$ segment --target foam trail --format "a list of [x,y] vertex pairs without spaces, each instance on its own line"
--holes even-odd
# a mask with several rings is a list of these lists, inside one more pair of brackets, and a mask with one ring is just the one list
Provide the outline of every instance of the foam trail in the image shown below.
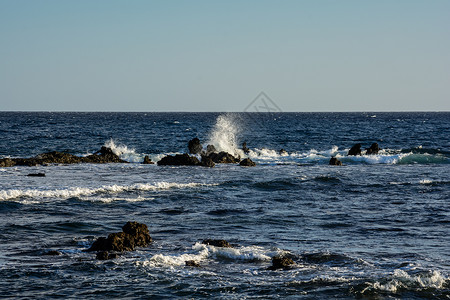
[[32,189],[22,190],[18,189],[8,190],[0,190],[0,200],[8,200],[25,197],[34,198],[67,198],[81,196],[87,196],[100,193],[107,194],[111,194],[129,191],[151,191],[164,190],[174,188],[192,188],[200,186],[209,186],[215,184],[189,183],[179,183],[157,182],[153,184],[134,184],[129,186],[113,185],[103,186],[96,188],[74,187],[65,189],[45,190]]
[[209,135],[208,144],[214,145],[218,151],[224,151],[229,153],[235,156],[244,156],[243,152],[238,146],[237,136],[240,132],[239,121],[236,115],[229,113],[226,114],[220,115],[217,118],[217,119],[213,129]]

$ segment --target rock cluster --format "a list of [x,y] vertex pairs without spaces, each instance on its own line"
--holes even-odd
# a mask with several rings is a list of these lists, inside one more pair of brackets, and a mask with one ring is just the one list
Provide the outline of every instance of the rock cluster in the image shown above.
[[0,159],[0,167],[25,166],[47,165],[50,164],[66,164],[89,163],[127,163],[127,162],[119,158],[119,156],[113,153],[111,149],[103,146],[100,150],[93,154],[85,157],[81,157],[77,156],[67,153],[54,151],[52,152],[43,153],[31,158],[10,158]]
[[[136,247],[145,247],[152,242],[149,232],[148,228],[145,224],[141,224],[136,222],[127,222],[122,228],[123,232],[112,233],[107,236],[109,237],[99,237],[92,245],[87,251],[98,251],[97,258],[102,259],[106,259],[115,258],[116,252],[134,251]],[[113,251],[115,253],[109,253],[109,251]]]

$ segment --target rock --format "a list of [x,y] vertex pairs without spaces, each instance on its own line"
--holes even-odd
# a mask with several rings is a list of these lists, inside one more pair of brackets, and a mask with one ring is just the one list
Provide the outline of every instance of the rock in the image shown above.
[[211,168],[215,166],[215,163],[214,162],[210,157],[206,156],[202,156],[201,161],[201,165],[205,167],[211,167]]
[[199,139],[198,138],[194,138],[188,142],[188,145],[189,153],[194,154],[202,153],[201,152],[203,147],[202,146]]
[[90,163],[127,163],[127,161],[122,160],[118,155],[114,154],[111,148],[106,147],[102,146],[100,150],[93,154],[86,157],[81,157],[81,162]]
[[80,157],[67,153],[53,151],[51,152],[39,154],[35,158],[38,162],[39,160],[38,164],[73,164],[80,163],[82,159]]
[[247,158],[243,160],[239,163],[240,166],[244,166],[251,167],[256,166],[256,162],[255,164],[250,158]]
[[342,166],[342,162],[337,159],[336,157],[332,157],[329,162],[329,165],[335,165]]
[[279,155],[283,156],[287,156],[288,154],[288,152],[286,150],[282,149],[279,150]]
[[149,234],[148,228],[145,224],[141,224],[136,222],[127,222],[123,227],[123,232],[113,233],[109,234],[107,238],[103,237],[99,237],[92,245],[87,251],[118,251],[116,252],[133,251],[137,247],[146,247],[152,240]]
[[97,252],[96,257],[99,260],[106,260],[118,258],[120,256],[116,253],[110,253],[107,251],[99,251],[101,252]]
[[214,145],[207,145],[206,152],[206,156],[208,156],[213,153],[217,153],[217,151]]
[[382,149],[380,149],[378,144],[377,143],[373,143],[370,147],[371,148],[366,148],[366,155],[374,155],[378,154],[378,152]]
[[248,154],[250,150],[251,149],[247,148],[247,145],[245,141],[242,145],[242,149],[245,154]]
[[232,247],[226,240],[222,240],[206,239],[207,240],[203,240],[202,243],[203,244],[209,245],[217,247],[232,248]]
[[153,163],[147,154],[144,158],[143,164],[154,164],[154,161]]
[[293,260],[290,258],[278,256],[276,256],[272,258],[272,266],[269,267],[268,270],[275,270],[282,269],[286,270],[292,268],[293,265],[295,264]]
[[361,155],[361,144],[356,144],[349,150],[348,155],[348,156],[352,156]]
[[232,155],[226,152],[222,152],[224,151],[217,153],[213,153],[208,156],[216,163],[239,163],[240,161],[240,159],[235,157]]
[[159,165],[200,165],[200,162],[196,157],[190,156],[187,154],[178,154],[174,156],[169,155],[162,158],[161,160],[156,163]]
[[195,267],[200,267],[200,264],[197,262],[193,260],[187,260],[186,262],[185,260],[185,264],[186,266]]
[[31,174],[27,174],[27,176],[36,177],[44,177],[47,175],[44,173],[29,173]]
[[3,158],[5,159],[0,159],[0,167],[11,167],[17,164],[16,163],[14,160],[13,160],[9,158]]

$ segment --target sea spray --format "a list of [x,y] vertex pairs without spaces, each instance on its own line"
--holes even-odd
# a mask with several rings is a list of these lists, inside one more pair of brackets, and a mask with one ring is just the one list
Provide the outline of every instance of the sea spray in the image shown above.
[[208,144],[214,145],[218,151],[224,151],[229,153],[235,156],[244,156],[243,152],[238,146],[238,141],[237,137],[241,131],[239,117],[235,114],[230,113],[226,113],[218,116],[215,124],[212,130],[209,135]]
[[131,148],[129,148],[125,145],[116,143],[116,141],[114,141],[111,137],[111,139],[105,142],[104,146],[110,148],[111,148],[114,154],[118,155],[120,158],[129,162],[142,162],[143,158],[143,155],[141,155],[135,152],[135,149]]

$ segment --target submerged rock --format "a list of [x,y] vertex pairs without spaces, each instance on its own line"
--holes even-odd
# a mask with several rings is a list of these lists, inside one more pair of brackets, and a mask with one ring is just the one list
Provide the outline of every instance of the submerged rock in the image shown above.
[[[123,231],[109,234],[107,238],[103,237],[99,237],[92,245],[87,251],[97,251],[101,252],[108,251],[114,251],[118,252],[131,251],[135,250],[136,247],[146,247],[152,240],[149,234],[148,228],[145,224],[141,224],[136,222],[128,222],[122,227]],[[100,254],[102,258],[106,254]]]
[[349,149],[348,156],[352,156],[361,155],[361,144],[357,143],[359,144],[355,144],[350,150]]
[[153,163],[147,154],[144,158],[143,163],[144,164],[154,164],[154,161]]
[[256,162],[255,164],[250,158],[247,158],[245,159],[240,162],[240,166],[246,166],[251,167],[256,166]]
[[200,264],[194,260],[187,260],[186,262],[185,260],[185,265],[191,267],[200,267]]
[[369,148],[366,148],[366,155],[374,155],[378,154],[378,152],[382,149],[380,149],[378,144],[377,143],[373,143]]
[[342,162],[335,157],[332,157],[329,162],[329,165],[335,165],[342,166]]
[[29,173],[31,174],[27,174],[27,176],[34,177],[44,177],[47,175],[44,173]]
[[178,154],[174,156],[169,155],[164,157],[159,161],[156,163],[159,165],[200,165],[200,161],[195,157],[194,156],[190,156],[187,154]]
[[202,152],[202,148],[203,148],[201,144],[199,139],[198,138],[194,138],[188,142],[188,145],[189,153],[194,154],[198,154]]
[[272,266],[269,267],[268,270],[275,270],[282,269],[286,270],[292,268],[295,263],[294,262],[291,258],[278,256],[276,256],[272,258]]
[[232,248],[231,244],[230,244],[225,240],[224,240],[206,239],[202,241],[202,244],[209,245],[217,247]]

